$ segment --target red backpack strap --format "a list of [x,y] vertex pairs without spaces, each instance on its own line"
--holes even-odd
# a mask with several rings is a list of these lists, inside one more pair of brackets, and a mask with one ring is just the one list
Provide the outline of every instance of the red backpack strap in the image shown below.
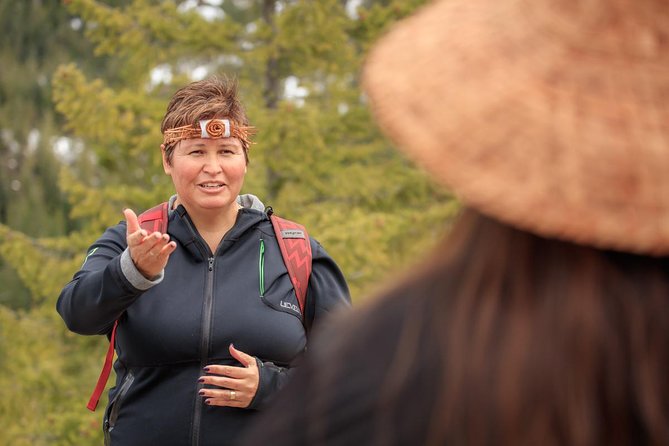
[[164,202],[158,205],[157,205],[152,208],[145,211],[139,215],[138,220],[140,227],[151,233],[157,231],[163,233],[167,233],[168,217],[168,202]]
[[270,213],[270,217],[278,242],[284,263],[288,271],[289,275],[297,296],[301,312],[304,315],[308,283],[312,268],[312,252],[309,237],[304,226],[277,216]]
[[115,340],[116,331],[118,323],[118,319],[114,324],[111,334],[109,347],[106,356],[102,370],[95,388],[86,406],[91,411],[95,411],[102,393],[103,392],[109,377],[111,370],[113,361]]
[[[106,386],[112,367],[115,348],[115,337],[118,324],[118,319],[114,324],[111,335],[109,345],[104,364],[95,388],[86,407],[91,411],[95,411],[103,391]],[[157,231],[163,233],[167,232],[168,218],[168,203],[164,202],[138,215],[138,220],[140,227],[151,233]]]

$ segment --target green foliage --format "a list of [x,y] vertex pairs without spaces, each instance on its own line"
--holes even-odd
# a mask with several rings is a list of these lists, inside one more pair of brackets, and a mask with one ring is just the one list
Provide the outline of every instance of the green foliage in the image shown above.
[[[0,169],[0,215],[24,215],[18,220],[0,219],[0,258],[15,271],[31,296],[22,306],[6,307],[0,294],[0,430],[8,444],[101,444],[100,414],[90,414],[83,409],[104,355],[105,342],[98,337],[83,337],[68,333],[54,308],[59,291],[81,264],[88,245],[108,226],[119,222],[124,206],[140,211],[168,198],[173,188],[160,163],[160,121],[170,94],[190,80],[193,70],[237,76],[250,119],[258,131],[243,192],[256,194],[280,215],[302,222],[343,268],[356,302],[418,257],[444,232],[448,221],[457,210],[457,203],[396,152],[375,126],[357,82],[367,48],[390,25],[425,1],[364,1],[355,18],[348,15],[341,0],[225,1],[218,7],[219,15],[207,18],[179,2],[70,0],[66,10],[53,5],[63,23],[78,17],[83,25],[75,32],[87,38],[72,43],[72,54],[82,54],[86,47],[98,57],[66,58],[46,71],[50,95],[35,110],[49,109],[48,118],[30,114],[51,133],[67,137],[80,151],[66,164],[37,149],[35,158],[24,158],[15,170]],[[7,206],[13,193],[9,181],[37,173],[43,184],[25,196],[22,205]],[[35,125],[20,119],[12,135],[27,135]],[[165,82],[152,81],[153,68],[170,74]],[[298,95],[285,88],[291,83],[299,85]],[[0,99],[9,94],[0,81]],[[12,3],[0,0],[0,13]],[[26,68],[9,71],[19,77]],[[33,221],[24,217],[32,211]]]
[[[69,60],[79,60],[79,69],[87,73],[96,73],[107,59],[91,57],[92,47],[76,27],[70,25],[76,21],[58,0],[49,0],[37,2],[0,0],[0,57],[2,68],[0,72],[0,433],[0,445],[49,445],[100,444],[99,415],[83,413],[81,401],[95,377],[104,346],[96,339],[83,339],[65,331],[62,322],[54,310],[55,295],[81,263],[80,254],[91,240],[64,234],[78,229],[77,222],[68,217],[70,210],[65,191],[59,187],[59,173],[62,163],[51,149],[55,139],[61,135],[62,117],[55,112],[52,100],[51,78],[58,65]],[[86,166],[86,160],[76,160],[70,166],[81,178],[80,167]]]
[[277,27],[278,31],[272,42],[282,64],[281,76],[292,75],[302,78],[311,78],[315,75],[324,76],[336,76],[344,74],[350,74],[354,57],[353,51],[347,31],[350,21],[340,3],[335,0],[324,0],[317,2],[306,0],[301,0],[287,10],[277,18]]
[[60,257],[56,251],[50,249],[48,240],[36,240],[0,224],[0,255],[11,262],[31,292],[33,300],[30,310],[16,310],[0,305],[0,374],[0,427],[4,444],[19,445],[73,445],[88,441],[92,444],[100,444],[98,417],[81,411],[82,401],[95,379],[96,370],[104,353],[102,345],[91,338],[82,339],[64,330],[60,319],[54,310],[54,298],[60,291],[62,277],[70,277],[80,264],[82,259]]
[[388,27],[398,20],[402,19],[410,14],[426,2],[423,0],[394,0],[372,1],[364,1],[367,7],[358,9],[358,19],[351,28],[351,35],[366,49],[378,39]]
[[90,384],[95,382],[99,360],[104,354],[103,346],[88,339],[82,340],[74,339],[75,335],[64,332],[51,305],[36,308],[28,313],[13,311],[0,305],[0,363],[0,429],[2,433],[2,444],[24,446],[101,444],[99,414],[86,413],[82,401],[89,390]]
[[85,79],[84,74],[72,64],[60,66],[54,76],[54,98],[56,102],[56,109],[66,117],[65,130],[72,130],[72,135],[89,141],[99,167],[104,174],[119,175],[131,175],[124,178],[113,178],[117,180],[134,180],[138,172],[148,168],[155,168],[151,151],[155,152],[160,136],[159,128],[155,124],[160,118],[159,102],[146,98],[144,94],[133,89],[119,90],[112,90],[99,79],[90,82]]

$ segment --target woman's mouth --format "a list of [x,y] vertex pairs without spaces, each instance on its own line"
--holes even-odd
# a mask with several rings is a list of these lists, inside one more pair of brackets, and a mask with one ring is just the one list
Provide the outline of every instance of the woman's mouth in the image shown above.
[[202,183],[198,184],[198,187],[203,190],[209,192],[215,192],[221,190],[225,185],[225,183],[217,182],[205,182],[207,183]]

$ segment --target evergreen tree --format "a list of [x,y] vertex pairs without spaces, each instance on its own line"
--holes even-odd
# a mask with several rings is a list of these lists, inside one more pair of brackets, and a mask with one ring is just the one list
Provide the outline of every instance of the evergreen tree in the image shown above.
[[[60,134],[63,119],[55,113],[52,98],[51,79],[57,66],[68,60],[82,60],[81,69],[88,73],[96,73],[107,69],[104,59],[92,57],[93,45],[84,38],[80,20],[68,12],[59,0],[22,2],[0,0],[0,22],[3,32],[0,36],[0,59],[2,66],[0,73],[0,185],[0,222],[33,237],[65,235],[73,224],[68,218],[69,208],[65,197],[58,186],[60,163],[53,151],[54,142]],[[0,303],[11,308],[29,308],[32,299],[26,287],[19,281],[15,271],[5,260],[0,259]]]
[[[78,225],[68,217],[70,210],[58,179],[61,162],[52,148],[59,138],[64,120],[53,108],[51,80],[56,67],[66,61],[80,60],[80,68],[87,73],[109,72],[114,66],[108,66],[105,58],[93,58],[93,44],[84,39],[80,20],[67,11],[59,0],[29,1],[0,0],[0,23],[4,32],[0,35],[0,183],[0,430],[0,444],[23,445],[82,444],[81,438],[91,437],[91,444],[99,444],[98,426],[83,424],[78,404],[84,389],[78,390],[81,373],[77,370],[83,358],[78,349],[88,344],[97,351],[99,343],[92,340],[70,341],[75,336],[65,332],[54,310],[54,299],[63,281],[76,266],[78,251],[68,248],[67,233]],[[84,161],[74,161],[71,166],[79,177]]]

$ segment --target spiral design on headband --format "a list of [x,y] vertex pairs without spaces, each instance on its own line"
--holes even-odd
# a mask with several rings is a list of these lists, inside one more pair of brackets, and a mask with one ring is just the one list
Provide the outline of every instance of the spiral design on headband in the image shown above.
[[206,131],[211,138],[220,138],[225,136],[226,131],[226,127],[225,123],[221,120],[215,119],[211,119],[206,125]]

